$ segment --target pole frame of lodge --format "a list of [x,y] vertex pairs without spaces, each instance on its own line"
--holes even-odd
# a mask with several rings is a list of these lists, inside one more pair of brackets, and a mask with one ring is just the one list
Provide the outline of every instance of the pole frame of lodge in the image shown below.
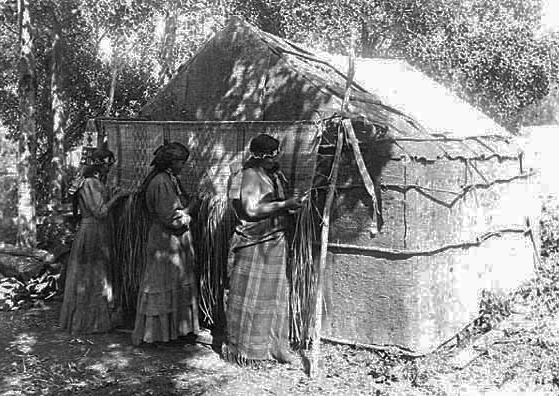
[[351,119],[346,117],[350,98],[351,89],[355,74],[355,35],[353,31],[351,38],[346,85],[341,108],[342,119],[337,128],[336,149],[332,165],[327,195],[323,211],[320,247],[320,254],[318,263],[316,292],[314,304],[314,323],[311,351],[311,360],[309,366],[309,376],[314,377],[320,375],[319,369],[320,347],[323,314],[323,299],[324,295],[323,288],[329,241],[330,219],[331,209],[335,195],[343,145],[345,141],[351,145],[359,171],[367,191],[372,199],[376,221],[380,220],[379,211],[373,183],[367,170],[351,123]]

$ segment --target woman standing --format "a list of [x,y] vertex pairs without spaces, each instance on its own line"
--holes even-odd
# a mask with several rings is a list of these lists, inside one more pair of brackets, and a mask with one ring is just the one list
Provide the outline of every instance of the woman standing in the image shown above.
[[226,314],[228,339],[223,351],[226,359],[244,365],[255,361],[273,359],[281,363],[290,363],[296,360],[289,347],[288,296],[289,290],[286,265],[287,259],[287,246],[286,235],[288,211],[300,208],[303,199],[285,196],[286,180],[276,160],[279,152],[279,141],[269,135],[261,134],[252,140],[250,144],[251,156],[243,166],[241,187],[239,200],[234,202],[237,219],[237,226],[230,245],[232,259],[228,268],[230,289],[227,302]]
[[124,193],[118,193],[109,200],[105,185],[106,177],[114,161],[113,153],[105,149],[96,149],[86,163],[82,177],[74,189],[73,194],[81,214],[81,222],[73,243],[68,264],[63,301],[60,318],[60,325],[62,329],[74,334],[105,332],[112,328],[111,319],[111,313],[113,300],[113,293],[109,278],[109,269],[111,257],[110,233],[108,219],[108,211]]
[[197,334],[199,330],[197,294],[194,260],[189,229],[190,217],[181,186],[177,178],[189,156],[188,148],[175,142],[159,147],[154,154],[154,158],[151,164],[154,168],[146,178],[141,189],[145,195],[145,203],[151,219],[146,250],[146,264],[139,290],[135,324],[132,340],[135,345],[145,342],[150,343],[158,341],[166,342],[191,333]]

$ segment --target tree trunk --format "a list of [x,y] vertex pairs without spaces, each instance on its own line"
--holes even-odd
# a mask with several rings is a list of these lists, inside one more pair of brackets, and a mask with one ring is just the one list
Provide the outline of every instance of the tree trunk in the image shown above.
[[113,106],[117,80],[120,63],[118,52],[119,47],[117,42],[113,51],[112,61],[111,78],[111,82],[109,92],[109,99],[105,111],[105,117],[109,117]]
[[33,46],[34,32],[31,19],[29,4],[29,0],[18,0],[20,47],[19,74],[19,136],[17,168],[18,174],[18,223],[17,242],[20,247],[35,247],[37,243],[36,222],[36,201],[34,184],[36,175],[36,128],[35,124],[36,114],[36,83],[34,50]]
[[370,36],[370,32],[366,20],[360,20],[360,30],[361,52],[360,57],[371,57],[374,52],[374,48],[372,44],[373,44]]
[[51,85],[51,107],[53,123],[52,144],[51,185],[51,205],[56,213],[61,209],[62,201],[62,187],[64,167],[64,104],[62,99],[61,76],[62,52],[62,35],[61,28],[54,10],[53,11],[53,31],[52,54]]
[[158,81],[160,86],[166,84],[172,76],[174,68],[174,50],[176,39],[177,17],[177,11],[178,7],[172,4],[165,13],[164,30],[164,35],[162,39],[162,44],[160,54],[160,60],[161,68]]

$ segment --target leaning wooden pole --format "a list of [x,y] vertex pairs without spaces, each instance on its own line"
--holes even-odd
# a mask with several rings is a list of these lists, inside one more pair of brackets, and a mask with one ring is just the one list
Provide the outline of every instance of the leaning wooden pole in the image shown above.
[[366,190],[371,198],[375,215],[375,220],[377,227],[377,232],[380,225],[380,213],[379,206],[377,201],[374,183],[366,167],[363,156],[359,147],[359,143],[357,139],[352,125],[350,120],[344,119],[343,121],[344,129],[346,133],[348,143],[352,148],[358,169],[363,181]]
[[[311,359],[309,367],[309,377],[316,377],[319,371],[320,343],[322,326],[323,298],[323,283],[327,257],[327,252],[329,237],[330,215],[331,209],[335,195],[344,138],[343,121],[338,124],[336,148],[331,170],[328,191],[323,211],[321,237],[321,245],[317,271],[316,290],[314,312],[314,321],[311,352]],[[351,89],[355,72],[354,63],[354,50],[355,46],[354,35],[352,35],[350,49],[349,63],[346,86],[341,108],[342,116],[346,114],[349,102]]]
[[320,345],[322,318],[323,288],[323,283],[325,267],[326,263],[330,220],[330,213],[335,194],[344,137],[343,128],[341,122],[338,127],[337,139],[335,155],[333,161],[328,192],[323,211],[320,254],[318,263],[317,276],[316,282],[317,282],[314,311],[314,323],[311,352],[311,360],[309,370],[309,376],[313,377],[317,376],[320,351]]

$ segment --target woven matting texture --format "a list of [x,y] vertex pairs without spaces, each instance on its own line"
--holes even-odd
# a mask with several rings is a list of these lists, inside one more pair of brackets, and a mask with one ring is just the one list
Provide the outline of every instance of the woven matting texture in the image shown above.
[[316,164],[316,157],[321,130],[320,125],[310,122],[163,122],[102,120],[102,129],[106,135],[108,146],[116,155],[117,161],[111,175],[111,182],[128,191],[133,191],[138,187],[149,172],[153,153],[164,141],[178,141],[190,149],[191,155],[180,176],[181,182],[189,194],[196,194],[226,195],[230,181],[235,186],[239,178],[231,178],[232,174],[238,174],[243,162],[248,158],[248,146],[251,139],[261,133],[267,133],[279,139],[281,151],[280,164],[290,183],[292,193],[296,195],[308,190],[311,186]]

